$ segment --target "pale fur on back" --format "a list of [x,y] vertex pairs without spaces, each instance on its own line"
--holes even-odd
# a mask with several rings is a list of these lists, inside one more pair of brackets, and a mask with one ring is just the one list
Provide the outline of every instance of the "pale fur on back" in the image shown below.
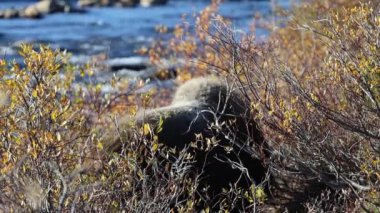
[[157,120],[161,116],[166,117],[171,116],[175,116],[177,113],[186,111],[209,110],[216,112],[216,111],[227,114],[238,116],[245,113],[247,109],[247,105],[243,100],[242,96],[239,91],[232,90],[225,79],[211,76],[212,77],[201,77],[192,79],[179,86],[170,105],[168,106],[140,111],[137,115],[136,118],[138,124],[145,123],[143,122],[151,123]]
[[227,86],[224,80],[221,79],[216,77],[203,77],[199,78],[195,78],[188,81],[184,84],[179,87],[176,92],[174,96],[172,101],[172,105],[175,105],[188,104],[192,102],[203,103],[205,103],[207,98],[210,94],[212,89],[216,89],[220,90],[224,88]]

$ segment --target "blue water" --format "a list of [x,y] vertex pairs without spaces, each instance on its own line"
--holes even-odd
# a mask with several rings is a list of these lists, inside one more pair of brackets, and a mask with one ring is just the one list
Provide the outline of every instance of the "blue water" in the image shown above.
[[[112,57],[120,57],[133,55],[135,49],[150,42],[159,35],[155,32],[155,27],[160,24],[166,25],[169,29],[173,28],[176,24],[181,22],[181,16],[184,14],[191,16],[208,5],[210,1],[170,0],[167,5],[148,8],[139,7],[133,8],[92,8],[87,10],[87,13],[81,14],[54,14],[46,16],[42,19],[34,20],[22,19],[4,20],[0,20],[0,46],[4,52],[4,47],[15,46],[21,42],[27,42],[48,43],[55,47],[66,49],[76,54],[90,55],[102,52],[106,52]],[[232,20],[234,28],[247,30],[255,13],[259,12],[265,16],[270,17],[271,11],[271,5],[270,1],[232,1],[223,3],[220,8],[221,14]],[[34,1],[7,1],[1,0],[0,8],[7,8],[12,7],[21,8],[29,4]],[[266,30],[258,28],[256,32],[258,36],[265,36],[269,34]],[[279,3],[287,8],[289,0],[280,0]],[[1,56],[6,53],[0,52]]]

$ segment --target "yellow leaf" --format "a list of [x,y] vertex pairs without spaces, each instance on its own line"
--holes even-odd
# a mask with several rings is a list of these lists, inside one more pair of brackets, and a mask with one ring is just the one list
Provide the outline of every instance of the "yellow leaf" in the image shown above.
[[80,76],[83,78],[85,76],[85,72],[82,68],[80,71]]
[[154,142],[156,143],[153,143],[152,147],[152,151],[155,152],[157,151],[159,146],[158,143]]
[[33,159],[37,159],[38,154],[36,150],[32,150],[31,154],[33,158]]
[[99,142],[98,140],[97,147],[98,149],[103,150],[103,145],[100,140]]
[[255,196],[259,199],[262,199],[266,197],[266,195],[262,187],[258,187],[256,190]]
[[37,95],[37,90],[33,90],[32,95],[35,99],[36,98],[38,94]]
[[57,111],[53,111],[51,114],[51,119],[54,121],[56,121],[57,117],[57,113],[58,115]]
[[160,121],[159,119],[158,125],[156,129],[156,133],[160,133],[163,129],[163,119],[161,115],[160,117]]
[[144,123],[143,130],[143,134],[146,135],[150,134],[151,130],[150,126],[147,122],[145,125]]
[[117,201],[112,201],[112,203],[111,203],[113,207],[118,207],[118,205],[119,205]]

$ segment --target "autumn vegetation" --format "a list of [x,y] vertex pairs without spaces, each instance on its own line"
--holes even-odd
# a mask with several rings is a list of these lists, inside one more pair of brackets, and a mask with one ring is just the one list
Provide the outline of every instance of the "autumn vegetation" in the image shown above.
[[[0,60],[0,211],[9,212],[32,211],[62,211],[80,212],[84,211],[169,212],[186,212],[201,208],[207,212],[216,209],[227,212],[234,210],[245,199],[242,211],[251,212],[285,211],[316,212],[378,212],[380,205],[380,6],[377,2],[344,0],[336,1],[310,1],[303,2],[289,11],[278,8],[272,22],[265,22],[256,17],[256,21],[271,30],[268,40],[258,42],[254,31],[244,32],[233,29],[228,20],[218,15],[218,2],[214,2],[195,17],[195,26],[189,26],[186,20],[170,32],[163,26],[157,28],[162,33],[172,34],[171,40],[157,41],[149,48],[138,51],[148,55],[153,63],[160,66],[164,59],[179,63],[177,81],[182,82],[197,76],[215,75],[229,80],[233,86],[240,90],[248,102],[267,143],[271,156],[257,155],[268,169],[268,176],[264,183],[253,185],[248,189],[226,188],[216,207],[203,202],[196,190],[199,180],[188,174],[192,158],[184,152],[179,153],[158,143],[150,125],[138,126],[131,120],[127,130],[119,127],[120,117],[132,117],[143,108],[160,106],[166,103],[156,91],[137,96],[134,92],[140,85],[113,79],[111,84],[121,92],[102,94],[100,85],[72,86],[77,74],[91,78],[93,71],[91,65],[80,67],[69,63],[70,54],[44,46],[37,48],[27,44],[21,46],[19,53],[24,59],[23,65],[10,61]],[[121,153],[111,152],[110,141],[116,138],[123,144]],[[163,69],[159,75],[168,75]]]

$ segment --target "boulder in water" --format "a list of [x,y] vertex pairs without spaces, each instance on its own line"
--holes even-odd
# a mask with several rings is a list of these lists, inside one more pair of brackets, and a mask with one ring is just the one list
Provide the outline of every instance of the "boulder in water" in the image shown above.
[[21,17],[26,18],[40,18],[44,15],[47,14],[63,12],[83,12],[83,10],[77,9],[73,7],[65,1],[63,0],[43,0],[38,2],[21,9],[16,9],[12,8],[3,10],[4,11],[0,11],[0,18],[4,18],[6,19],[13,18],[17,18]]
[[90,6],[119,6],[128,7],[135,6],[139,3],[138,0],[79,0],[78,4],[83,7]]
[[163,5],[167,3],[169,1],[167,0],[140,0],[140,5],[144,7],[148,7],[158,5]]
[[0,18],[8,19],[17,18],[18,18],[20,14],[19,11],[13,8],[9,8],[11,9],[6,9],[2,11],[0,11]]

